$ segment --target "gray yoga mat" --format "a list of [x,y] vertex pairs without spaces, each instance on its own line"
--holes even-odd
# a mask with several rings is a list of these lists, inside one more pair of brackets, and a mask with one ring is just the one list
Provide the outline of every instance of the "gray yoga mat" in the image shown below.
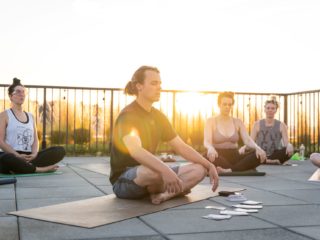
[[191,193],[185,196],[175,198],[157,205],[152,204],[149,199],[139,200],[128,200],[115,198],[115,194],[83,200],[43,207],[30,209],[26,210],[11,212],[8,214],[29,218],[52,222],[88,228],[92,228],[128,219],[139,216],[156,212],[170,208],[207,199],[218,195],[218,191],[224,190],[229,191],[241,191],[245,189],[241,188],[219,188],[216,192],[212,192],[211,187],[207,186],[199,185],[193,189]]

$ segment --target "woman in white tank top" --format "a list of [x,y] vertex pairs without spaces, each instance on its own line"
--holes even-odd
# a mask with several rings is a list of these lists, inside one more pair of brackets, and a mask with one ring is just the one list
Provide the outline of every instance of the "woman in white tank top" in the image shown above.
[[12,85],[8,88],[8,93],[11,103],[11,108],[0,113],[0,173],[23,173],[44,172],[55,171],[59,167],[55,164],[60,161],[65,155],[65,151],[63,147],[52,147],[38,152],[39,145],[36,127],[34,119],[31,113],[28,113],[23,110],[22,106],[25,100],[26,93],[26,89],[20,82],[20,80],[15,78]]

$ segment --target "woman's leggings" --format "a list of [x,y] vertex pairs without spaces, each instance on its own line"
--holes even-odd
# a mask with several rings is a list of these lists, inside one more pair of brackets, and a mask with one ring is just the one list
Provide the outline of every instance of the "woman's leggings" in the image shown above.
[[239,154],[238,149],[216,149],[217,153],[218,151],[218,156],[213,163],[215,166],[219,166],[225,169],[232,169],[232,171],[244,171],[254,169],[261,164],[260,160],[256,157],[256,155],[255,151],[247,153],[246,153],[242,155]]
[[271,155],[266,158],[269,159],[273,160],[278,159],[280,162],[282,164],[290,159],[291,156],[287,155],[286,152],[286,148],[283,148],[279,150],[275,150]]
[[[62,160],[66,153],[64,148],[59,146],[55,146],[39,151],[37,157],[29,162],[28,162],[23,159],[17,157],[13,154],[9,153],[0,153],[0,173],[8,174],[12,173],[23,174],[30,173],[34,173],[37,167],[44,167],[55,164]],[[27,154],[29,153],[24,153]]]

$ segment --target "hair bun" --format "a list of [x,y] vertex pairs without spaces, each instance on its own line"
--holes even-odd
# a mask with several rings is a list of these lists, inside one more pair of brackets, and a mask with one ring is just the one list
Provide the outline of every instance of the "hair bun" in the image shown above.
[[272,95],[269,97],[271,101],[277,101],[277,97],[274,95]]
[[17,78],[13,78],[13,84],[18,85],[20,85],[21,84],[21,80]]

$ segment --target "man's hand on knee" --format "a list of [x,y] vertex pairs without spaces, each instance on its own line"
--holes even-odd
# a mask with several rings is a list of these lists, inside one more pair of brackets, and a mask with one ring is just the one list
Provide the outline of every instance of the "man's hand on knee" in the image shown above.
[[182,181],[177,175],[174,171],[169,168],[167,170],[161,174],[164,186],[164,190],[168,192],[169,193],[179,193],[184,191]]
[[210,183],[212,184],[212,190],[214,193],[218,187],[219,183],[219,179],[218,174],[216,168],[213,164],[210,164],[210,166],[208,170],[208,174],[210,179]]

